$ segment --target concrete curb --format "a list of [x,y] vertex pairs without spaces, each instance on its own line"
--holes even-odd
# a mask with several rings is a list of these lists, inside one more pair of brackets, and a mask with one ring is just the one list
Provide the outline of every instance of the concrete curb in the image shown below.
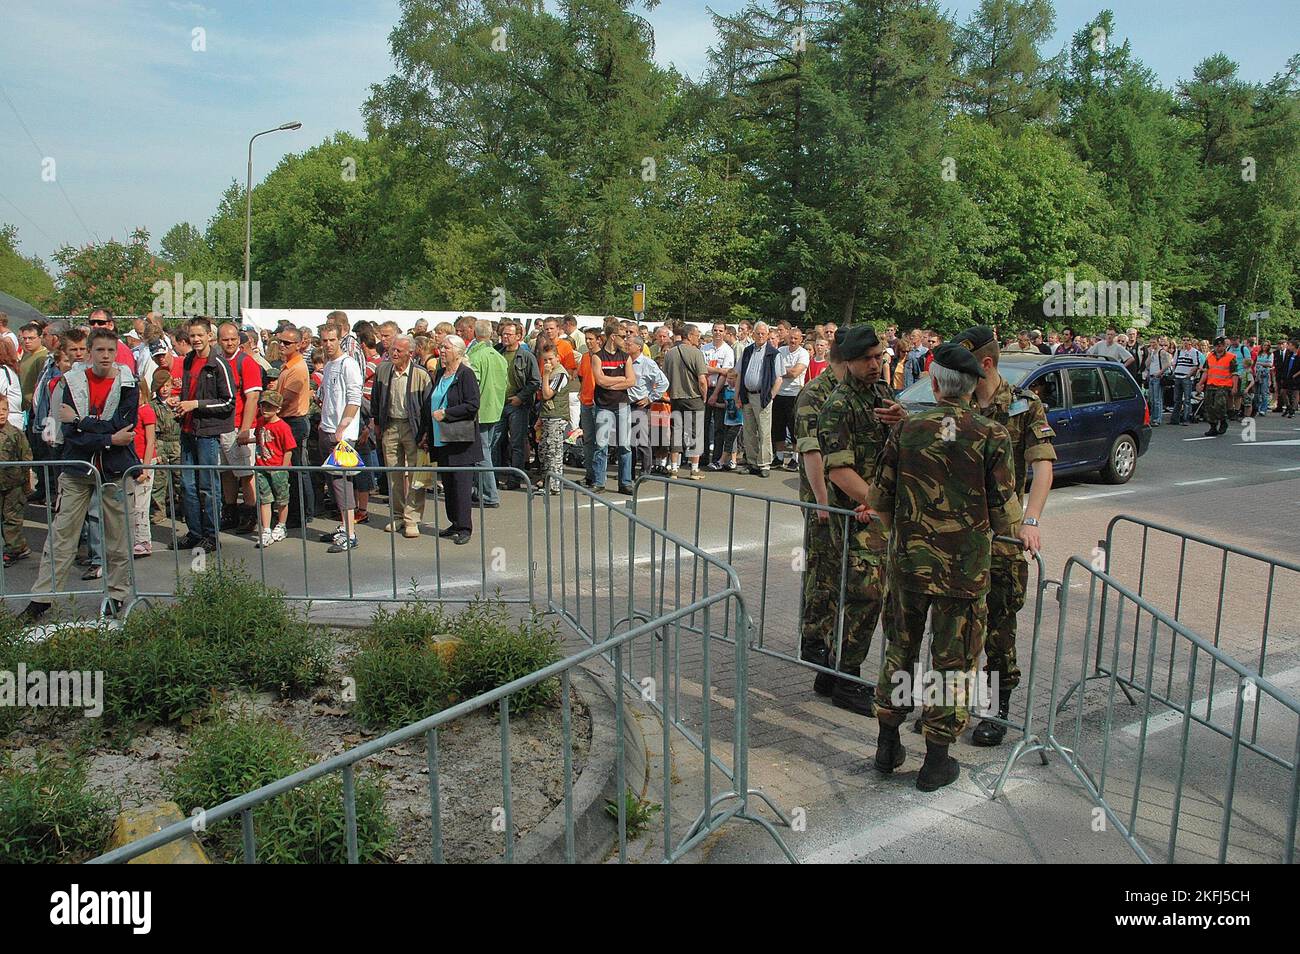
[[[592,738],[586,766],[575,781],[573,790],[574,858],[577,863],[600,863],[616,847],[618,838],[617,826],[606,812],[606,800],[616,801],[619,795],[617,788],[615,687],[584,666],[573,669],[571,687],[587,703],[592,723]],[[557,864],[565,862],[564,807],[562,801],[541,823],[521,839],[514,854],[517,863]],[[631,706],[624,702],[624,729],[625,783],[635,792],[644,792],[647,776],[647,756],[645,742]]]

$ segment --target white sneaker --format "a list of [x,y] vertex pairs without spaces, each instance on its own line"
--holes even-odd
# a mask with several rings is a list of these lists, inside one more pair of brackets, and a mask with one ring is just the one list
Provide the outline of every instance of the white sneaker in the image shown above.
[[255,546],[258,548],[267,548],[277,541],[272,530],[263,530]]
[[287,537],[287,528],[285,524],[277,524],[271,532],[271,542],[279,542],[285,540]]

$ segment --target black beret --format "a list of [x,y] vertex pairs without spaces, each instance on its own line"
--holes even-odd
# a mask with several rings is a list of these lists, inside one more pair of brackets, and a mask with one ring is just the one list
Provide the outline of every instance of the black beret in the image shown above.
[[1212,344],[1216,346],[1222,344],[1226,343],[1226,338],[1223,336],[1219,336],[1214,338]]
[[951,341],[940,345],[933,351],[933,361],[948,369],[970,374],[980,378],[985,376],[978,360],[964,345],[955,341]]
[[853,325],[838,329],[836,335],[836,343],[840,358],[844,361],[851,361],[863,357],[869,349],[880,344],[877,334],[874,329],[867,325]]
[[969,351],[976,351],[996,339],[993,329],[988,326],[975,326],[966,329],[957,334],[951,341]]

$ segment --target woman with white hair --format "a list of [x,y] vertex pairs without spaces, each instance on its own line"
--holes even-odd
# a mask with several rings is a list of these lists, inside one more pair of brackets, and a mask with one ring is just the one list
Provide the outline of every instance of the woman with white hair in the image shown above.
[[[420,444],[428,448],[438,465],[443,468],[467,468],[475,466],[482,457],[477,417],[480,403],[480,393],[477,380],[470,365],[464,359],[466,347],[464,340],[454,333],[443,336],[439,351],[438,370],[429,404],[422,415]],[[472,532],[471,513],[471,493],[473,474],[467,470],[445,471],[441,472],[448,526],[438,534],[461,546],[468,543]]]

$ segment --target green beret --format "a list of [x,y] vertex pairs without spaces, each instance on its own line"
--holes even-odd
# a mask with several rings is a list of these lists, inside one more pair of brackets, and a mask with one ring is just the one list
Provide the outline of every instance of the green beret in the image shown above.
[[975,326],[964,330],[951,339],[952,343],[959,345],[969,351],[976,351],[995,340],[994,330],[988,326]]
[[847,362],[863,357],[871,347],[877,346],[880,342],[874,329],[867,325],[852,325],[837,330],[836,337],[837,350],[841,359]]
[[939,345],[933,352],[933,362],[939,364],[948,369],[967,373],[980,378],[985,376],[978,360],[964,344],[953,341]]

